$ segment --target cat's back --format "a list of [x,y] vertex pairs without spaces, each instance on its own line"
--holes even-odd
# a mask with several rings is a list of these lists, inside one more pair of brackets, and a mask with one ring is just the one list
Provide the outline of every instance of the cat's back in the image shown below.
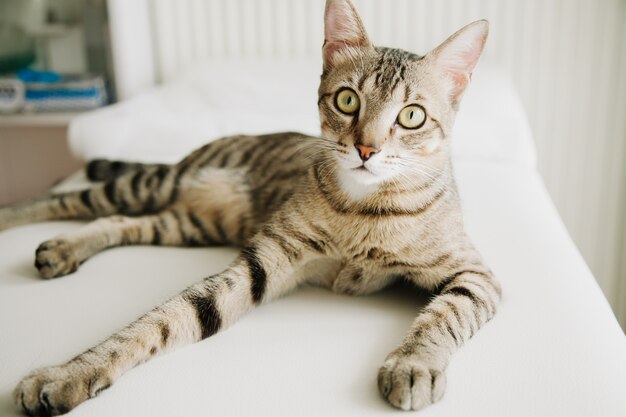
[[291,170],[301,167],[306,169],[308,159],[310,166],[310,158],[313,153],[314,142],[321,139],[296,132],[277,133],[260,135],[238,135],[224,137],[211,142],[196,150],[178,164],[183,167],[191,174],[195,171],[205,168],[238,169],[247,169],[252,176],[262,176],[267,173],[287,169]]
[[205,200],[205,194],[213,194],[220,188],[220,194],[239,195],[248,202],[250,215],[260,221],[264,219],[290,198],[306,177],[308,169],[319,152],[314,144],[321,139],[294,132],[285,132],[262,135],[241,135],[225,137],[214,141],[198,149],[178,164],[178,169],[184,179],[184,194],[194,194],[194,200]]

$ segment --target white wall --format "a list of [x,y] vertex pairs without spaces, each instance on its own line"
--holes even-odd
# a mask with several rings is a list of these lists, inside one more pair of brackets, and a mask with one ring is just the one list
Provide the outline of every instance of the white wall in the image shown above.
[[[619,288],[620,260],[626,253],[621,245],[626,229],[624,222],[626,175],[626,6],[625,0],[354,0],[375,43],[401,47],[423,53],[463,25],[475,19],[486,18],[491,21],[491,32],[486,51],[486,59],[497,62],[509,70],[523,99],[537,143],[539,169],[567,227],[613,306],[623,312],[622,323],[626,324],[626,284]],[[194,61],[237,57],[294,57],[318,54],[322,40],[322,24],[323,0],[147,0],[153,17],[156,73],[158,79],[169,80]],[[626,278],[626,264],[621,273]]]
[[617,292],[614,298],[614,302],[622,328],[626,331],[626,143],[626,30],[626,1],[622,1],[622,27],[621,41],[622,45],[621,58],[621,63],[619,67],[620,75],[619,81],[616,86],[617,96],[617,102],[614,110],[617,114],[618,125],[615,132],[616,133],[615,140],[620,141],[618,135],[620,131],[622,135],[621,145],[615,146],[617,155],[621,155],[621,166],[614,166],[615,171],[612,178],[616,178],[615,182],[609,186],[609,191],[614,190],[617,199],[622,202],[617,204],[615,208],[616,216],[621,227],[616,227],[616,230],[621,230],[621,240],[618,236],[619,242],[616,256],[618,264],[621,259],[621,264],[616,268],[616,272],[613,278],[617,283]]
[[115,46],[112,51],[115,78],[116,96],[118,100],[122,100],[142,92],[151,87],[155,82],[155,72],[151,25],[150,0],[109,0],[107,3],[109,16],[111,43]]

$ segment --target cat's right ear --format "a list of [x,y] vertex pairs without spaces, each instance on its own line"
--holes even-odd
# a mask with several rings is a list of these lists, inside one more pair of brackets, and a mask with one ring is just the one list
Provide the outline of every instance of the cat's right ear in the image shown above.
[[365,48],[373,48],[373,47],[367,36],[364,26],[353,5],[349,0],[327,0],[325,11],[325,39],[323,47],[323,52],[324,68],[329,69],[343,61],[350,58],[358,49]]

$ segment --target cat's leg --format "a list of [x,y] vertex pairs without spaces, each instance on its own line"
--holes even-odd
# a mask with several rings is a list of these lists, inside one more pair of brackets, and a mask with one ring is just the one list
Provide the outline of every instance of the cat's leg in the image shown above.
[[215,219],[205,219],[180,208],[173,207],[156,215],[137,217],[129,217],[116,215],[98,219],[81,228],[76,231],[58,236],[41,244],[36,251],[35,260],[35,266],[43,278],[52,278],[62,276],[74,272],[82,262],[101,251],[115,246],[130,245],[200,246],[214,245],[227,243],[225,235],[220,224],[216,224]]
[[488,268],[478,267],[474,264],[467,268],[461,267],[445,280],[445,284],[437,296],[430,302],[416,319],[400,346],[387,357],[378,374],[378,386],[383,396],[394,406],[406,410],[417,410],[437,401],[443,396],[446,383],[444,371],[453,352],[477,332],[479,328],[494,316],[501,294],[500,287]]
[[14,392],[14,402],[25,412],[32,415],[54,415],[64,413],[108,387],[126,371],[158,354],[186,344],[199,341],[234,323],[240,316],[259,304],[275,298],[294,288],[305,276],[293,273],[311,260],[324,256],[326,245],[325,236],[316,235],[316,230],[306,228],[306,222],[297,231],[289,230],[288,223],[262,229],[226,271],[198,282],[164,304],[154,309],[121,331],[63,365],[40,369],[25,377],[17,386]]
[[74,219],[89,219],[116,214],[139,214],[155,212],[172,203],[176,198],[182,172],[180,166],[154,165],[138,171],[128,173],[88,189],[80,191],[49,195],[45,197],[35,199],[0,208],[0,231],[13,227],[25,224],[49,220]]

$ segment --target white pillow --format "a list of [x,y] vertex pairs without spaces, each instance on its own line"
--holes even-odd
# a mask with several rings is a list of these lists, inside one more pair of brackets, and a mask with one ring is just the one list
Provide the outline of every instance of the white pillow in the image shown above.
[[[308,60],[294,61],[234,61],[205,63],[192,68],[175,82],[166,84],[120,103],[79,116],[70,124],[69,139],[71,148],[76,156],[83,159],[104,158],[125,160],[175,162],[197,147],[222,136],[241,133],[255,134],[282,131],[297,131],[319,136],[319,125],[317,109],[317,90],[321,68],[319,60]],[[535,165],[534,147],[525,114],[509,79],[500,70],[482,64],[476,72],[472,83],[463,100],[454,131],[453,159],[491,160]]]

